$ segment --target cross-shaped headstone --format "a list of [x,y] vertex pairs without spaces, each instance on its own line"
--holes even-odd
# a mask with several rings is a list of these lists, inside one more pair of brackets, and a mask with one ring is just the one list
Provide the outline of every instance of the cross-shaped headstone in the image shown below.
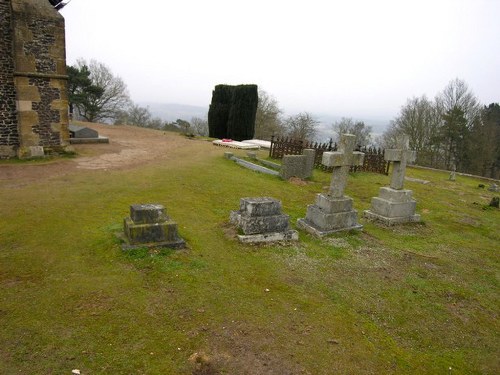
[[333,167],[333,170],[330,187],[328,195],[329,195],[335,198],[340,198],[344,196],[344,190],[347,183],[348,172],[349,172],[351,166],[359,165],[363,164],[364,153],[355,151],[354,150],[356,135],[346,134],[342,134],[340,140],[338,150],[334,152],[324,152],[322,158],[322,164],[329,167]]
[[393,189],[399,190],[403,189],[406,166],[408,162],[414,162],[416,158],[416,152],[409,149],[409,136],[403,136],[398,139],[398,144],[397,149],[386,149],[384,155],[385,161],[393,161],[393,168],[390,186]]

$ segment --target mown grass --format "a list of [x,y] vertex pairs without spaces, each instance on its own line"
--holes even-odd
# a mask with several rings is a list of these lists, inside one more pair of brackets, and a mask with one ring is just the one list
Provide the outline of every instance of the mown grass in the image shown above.
[[[316,170],[309,184],[301,186],[249,171],[222,157],[223,151],[203,142],[192,142],[192,148],[173,160],[124,171],[81,171],[20,186],[0,184],[0,373],[61,374],[78,367],[84,374],[189,374],[197,371],[188,358],[194,353],[206,353],[206,373],[254,374],[411,373],[470,373],[493,374],[500,372],[499,354],[498,287],[499,210],[483,209],[494,194],[476,187],[481,181],[460,176],[452,183],[446,173],[409,169],[410,176],[431,181],[426,185],[408,181],[405,186],[413,190],[424,223],[386,228],[359,220],[365,225],[363,232],[342,233],[320,240],[301,232],[299,243],[256,246],[238,244],[228,223],[229,211],[237,209],[242,196],[270,196],[280,199],[293,224],[305,214],[306,207],[329,183],[330,175]],[[149,251],[142,249],[124,254],[115,235],[133,203],[162,203],[179,225],[179,231],[190,247],[182,251]],[[354,198],[357,211],[367,209],[380,187],[388,184],[388,176],[360,173],[351,176],[347,193]]]

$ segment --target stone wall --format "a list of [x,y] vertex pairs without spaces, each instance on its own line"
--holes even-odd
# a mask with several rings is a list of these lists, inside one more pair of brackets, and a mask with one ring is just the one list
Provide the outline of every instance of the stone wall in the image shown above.
[[14,82],[13,38],[11,23],[12,23],[12,15],[10,2],[6,0],[0,0],[0,95],[0,157],[11,157],[16,156],[16,150],[19,145],[19,136],[17,127],[16,100],[16,94]]
[[[5,104],[6,113],[12,114],[12,107],[17,114],[15,127],[11,124],[9,130],[7,125],[0,122],[0,136],[7,147],[0,149],[0,157],[11,157],[13,149],[20,158],[32,156],[30,151],[42,145],[46,153],[64,150],[69,144],[67,83],[65,49],[65,27],[63,18],[47,0],[0,0],[2,15],[7,13],[10,17],[9,26],[3,24],[7,24],[7,19],[2,17],[2,31],[11,38],[0,45],[9,52],[8,44],[10,44],[10,53],[2,54],[2,72],[15,86],[15,104],[11,100]],[[9,56],[13,70],[4,69],[3,56]],[[17,136],[5,136],[9,131]]]

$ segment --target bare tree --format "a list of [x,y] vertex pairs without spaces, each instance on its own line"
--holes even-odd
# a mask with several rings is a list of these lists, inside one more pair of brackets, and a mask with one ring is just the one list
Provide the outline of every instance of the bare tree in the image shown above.
[[431,101],[425,96],[419,97],[415,97],[408,99],[405,105],[401,107],[400,114],[391,122],[391,126],[383,136],[387,144],[389,140],[394,141],[396,136],[400,134],[408,135],[409,138],[410,148],[417,151],[417,163],[423,164],[432,163],[439,155],[439,141],[438,136],[442,121],[442,115],[436,103]]
[[468,129],[472,128],[475,122],[481,119],[482,107],[478,100],[470,90],[465,81],[456,78],[450,82],[440,94],[436,98],[436,103],[442,115],[457,108],[463,111],[466,120]]
[[164,125],[164,123],[162,119],[158,117],[154,117],[148,121],[148,127],[154,129],[161,129]]
[[80,68],[87,66],[90,72],[90,78],[94,86],[99,87],[103,89],[103,95],[92,97],[83,105],[78,105],[78,110],[81,116],[88,121],[92,122],[99,121],[105,121],[115,119],[119,116],[120,112],[130,106],[130,100],[126,85],[120,77],[114,76],[110,70],[106,65],[95,60],[91,60],[89,64],[83,59],[79,59],[76,65]]
[[137,126],[142,127],[150,127],[150,121],[152,116],[150,111],[148,107],[142,107],[136,104],[132,104],[128,111],[128,124]]
[[208,136],[208,120],[197,117],[193,117],[191,120],[191,125],[192,127],[198,135],[203,136]]
[[371,142],[371,137],[372,127],[365,125],[363,121],[355,121],[351,118],[347,118],[343,117],[340,121],[336,121],[333,125],[333,129],[336,134],[337,132],[337,142],[338,142],[342,134],[352,134],[356,136],[356,145],[361,146],[368,146]]
[[288,136],[294,139],[301,140],[312,140],[316,134],[317,130],[316,128],[319,123],[317,120],[315,120],[311,114],[307,112],[303,112],[294,116],[290,116],[284,121],[284,125]]
[[273,134],[279,135],[284,133],[282,117],[282,111],[279,107],[276,99],[265,91],[259,88],[258,97],[258,103],[255,124],[255,138],[260,139],[269,140]]

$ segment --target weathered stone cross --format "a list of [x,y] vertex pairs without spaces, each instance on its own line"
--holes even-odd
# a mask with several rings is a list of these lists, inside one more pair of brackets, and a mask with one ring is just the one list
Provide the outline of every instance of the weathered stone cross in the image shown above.
[[329,167],[333,167],[332,177],[328,195],[335,198],[340,198],[344,196],[344,190],[347,183],[347,179],[350,167],[356,165],[363,165],[364,153],[355,151],[354,150],[356,135],[346,134],[342,134],[340,139],[338,151],[332,152],[324,152],[322,158],[322,164]]
[[393,169],[392,173],[390,186],[392,189],[399,190],[403,189],[406,166],[407,162],[414,162],[416,158],[416,152],[409,149],[409,136],[403,136],[398,139],[398,144],[397,149],[386,149],[384,155],[385,161],[393,161]]

